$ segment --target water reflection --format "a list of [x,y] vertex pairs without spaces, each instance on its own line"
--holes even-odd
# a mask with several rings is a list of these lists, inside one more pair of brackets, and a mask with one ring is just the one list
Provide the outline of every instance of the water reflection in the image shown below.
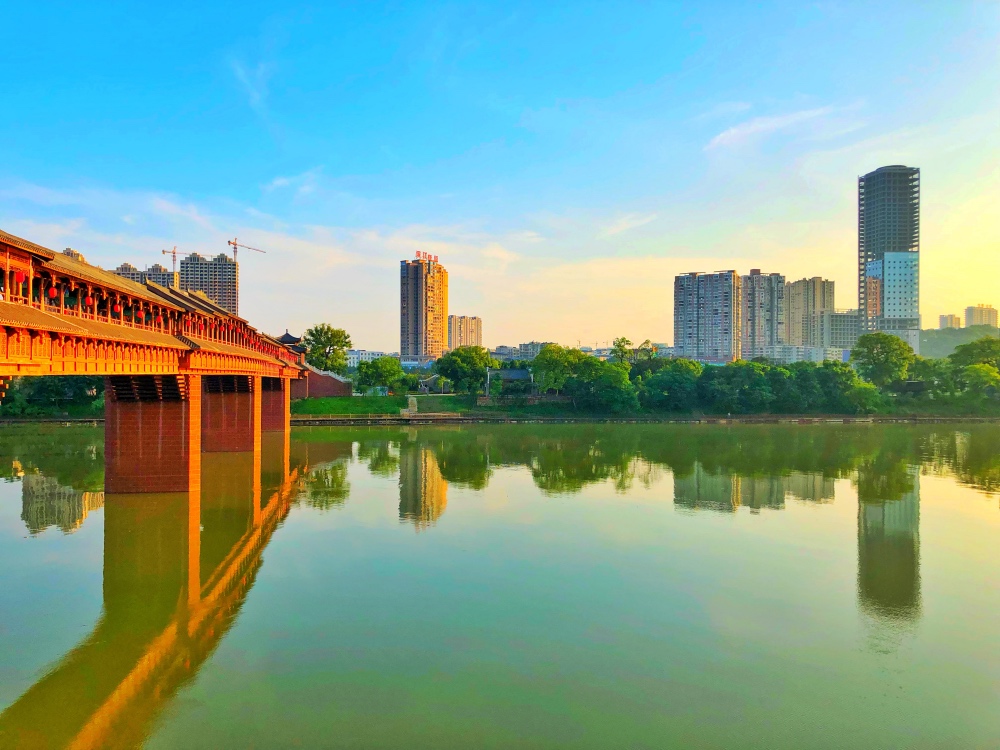
[[0,464],[8,481],[22,481],[22,518],[31,535],[55,526],[68,533],[80,528],[95,509],[104,506],[104,611],[90,634],[0,716],[0,745],[51,747],[125,747],[139,745],[160,710],[195,673],[233,624],[262,564],[262,551],[294,502],[328,513],[344,506],[363,483],[354,472],[364,469],[394,493],[390,481],[398,481],[398,520],[421,532],[447,520],[449,486],[485,491],[501,469],[520,468],[545,496],[570,495],[601,484],[621,494],[637,486],[655,489],[672,479],[672,493],[658,496],[692,518],[786,510],[791,503],[833,503],[838,480],[857,492],[857,605],[876,624],[910,623],[921,616],[920,531],[920,472],[949,475],[980,490],[1000,490],[1000,469],[996,456],[1000,427],[982,425],[958,430],[946,427],[858,427],[533,426],[519,425],[460,429],[359,430],[307,429],[288,435],[264,435],[260,453],[203,453],[199,488],[189,493],[105,496],[100,431],[68,430],[57,435],[22,432],[0,442]]
[[[192,678],[234,622],[261,565],[263,549],[287,512],[301,473],[308,473],[308,465],[291,463],[287,441],[263,441],[259,456],[252,453],[203,453],[200,485],[188,493],[96,494],[103,498],[104,522],[103,607],[101,617],[90,634],[0,715],[0,747],[133,747],[142,743],[158,713],[181,687]],[[93,493],[81,493],[41,474],[26,474],[23,490],[31,512],[26,519],[30,529],[54,518],[65,528],[77,528],[87,517],[78,511],[81,500]]]
[[60,484],[57,479],[39,474],[23,474],[22,483],[22,510],[21,517],[32,537],[51,527],[57,527],[65,534],[73,533],[82,526],[89,513],[104,506],[104,492],[80,491]]
[[399,460],[399,520],[412,523],[419,531],[437,522],[447,507],[447,483],[443,477],[437,458],[431,449],[407,443],[400,451]]

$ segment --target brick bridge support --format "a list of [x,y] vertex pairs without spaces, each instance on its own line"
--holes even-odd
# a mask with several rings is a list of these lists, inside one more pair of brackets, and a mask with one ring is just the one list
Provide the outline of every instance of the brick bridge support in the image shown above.
[[202,385],[200,376],[111,376],[106,379],[105,400],[105,455],[106,467],[105,490],[110,494],[194,492],[200,488],[202,437]]

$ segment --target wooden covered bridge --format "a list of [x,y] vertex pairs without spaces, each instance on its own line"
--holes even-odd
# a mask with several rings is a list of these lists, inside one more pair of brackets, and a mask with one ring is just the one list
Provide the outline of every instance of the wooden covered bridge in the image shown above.
[[156,492],[187,491],[200,470],[201,451],[260,451],[261,430],[289,432],[290,381],[303,375],[302,355],[251,327],[248,322],[213,303],[205,295],[131,281],[83,261],[77,254],[59,253],[0,230],[0,399],[12,377],[51,375],[98,375],[106,377],[106,461],[118,486],[106,488],[110,492]]

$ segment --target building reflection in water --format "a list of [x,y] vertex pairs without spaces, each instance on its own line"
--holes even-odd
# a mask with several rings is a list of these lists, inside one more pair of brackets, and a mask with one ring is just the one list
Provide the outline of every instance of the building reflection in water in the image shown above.
[[910,620],[920,615],[921,603],[919,520],[920,516],[919,467],[907,467],[908,489],[893,499],[862,498],[859,492],[858,517],[858,602],[864,612],[883,618]]
[[834,480],[821,475],[795,472],[785,475],[746,476],[725,472],[711,472],[706,470],[700,462],[695,462],[693,471],[688,475],[674,477],[674,504],[678,509],[687,511],[706,510],[731,514],[741,507],[747,507],[751,513],[758,513],[763,509],[782,510],[788,497],[805,501],[820,502],[832,501],[834,494]]
[[89,513],[104,506],[105,499],[104,492],[82,491],[62,485],[54,478],[32,473],[23,475],[21,480],[22,490],[22,510],[21,517],[32,537],[51,527],[58,527],[65,534],[73,533],[82,526]]
[[447,507],[447,483],[441,473],[436,456],[431,448],[404,443],[400,451],[399,462],[399,520],[412,523],[417,530],[422,530],[436,523]]

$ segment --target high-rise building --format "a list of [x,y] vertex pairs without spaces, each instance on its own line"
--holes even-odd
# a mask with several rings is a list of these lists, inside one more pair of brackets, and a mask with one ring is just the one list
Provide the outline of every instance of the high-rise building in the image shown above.
[[170,288],[179,289],[179,274],[168,270],[159,264],[155,264],[143,271],[128,263],[123,263],[114,270],[115,274],[135,282],[143,284],[148,281]]
[[833,281],[816,277],[787,283],[785,293],[786,343],[795,346],[822,347],[831,345],[823,340],[829,337],[825,330],[825,326],[835,309],[835,285]]
[[734,361],[741,358],[741,277],[733,270],[707,274],[694,272],[675,276],[674,297],[674,342],[676,356],[718,363]]
[[482,346],[482,319],[475,316],[468,316],[448,315],[448,348],[453,350],[461,346]]
[[226,254],[220,254],[210,260],[196,253],[192,253],[180,261],[179,282],[182,290],[193,291],[202,291],[212,301],[233,314],[238,314],[238,294],[239,288],[238,263]]
[[138,283],[144,283],[143,272],[138,269],[130,263],[124,262],[117,267],[114,271],[115,274],[119,276]]
[[778,273],[762,274],[759,269],[752,269],[749,275],[741,276],[741,355],[745,360],[764,356],[764,348],[783,344],[785,340],[785,277]]
[[400,356],[424,362],[439,358],[448,349],[448,273],[438,262],[437,257],[420,252],[416,260],[400,262]]
[[968,327],[974,325],[985,325],[997,327],[998,323],[998,311],[991,306],[984,305],[968,306],[965,311],[965,326]]
[[823,341],[822,346],[849,350],[854,348],[860,335],[858,310],[844,310],[826,313],[823,328]]
[[948,314],[939,316],[939,329],[958,329],[962,327],[961,320],[958,315]]
[[918,352],[920,328],[919,299],[919,220],[920,172],[918,168],[895,165],[880,168],[858,179],[858,293],[862,332],[882,331],[900,337]]

